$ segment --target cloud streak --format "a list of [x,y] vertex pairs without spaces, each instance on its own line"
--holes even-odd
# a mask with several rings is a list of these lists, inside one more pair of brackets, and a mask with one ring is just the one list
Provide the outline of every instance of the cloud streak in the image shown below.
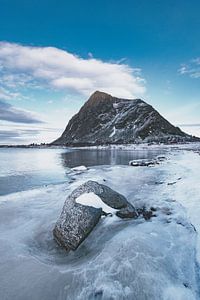
[[133,68],[126,64],[122,63],[107,62],[91,57],[85,59],[61,49],[53,47],[34,47],[24,46],[17,44],[2,42],[0,44],[0,59],[1,73],[4,78],[4,83],[8,86],[13,87],[18,84],[20,86],[27,85],[49,87],[58,90],[66,90],[70,92],[82,94],[87,96],[96,90],[101,90],[120,97],[137,97],[145,93],[145,81],[141,76],[141,71],[137,68]]
[[[22,144],[39,143],[48,142],[52,141],[51,135],[55,138],[61,134],[63,129],[57,128],[46,127],[42,126],[45,124],[27,124],[7,123],[2,121],[0,125],[0,145],[3,144],[3,145],[8,144],[17,144],[21,143]],[[46,139],[44,137],[45,135]]]
[[15,138],[20,138],[20,139],[24,137],[24,138],[28,136],[29,137],[35,135],[37,135],[41,132],[38,130],[0,130],[0,139],[8,139],[12,138],[17,139]]
[[32,114],[31,112],[18,108],[17,108],[8,103],[4,102],[5,101],[0,100],[0,120],[18,123],[33,124],[37,124],[44,123]]
[[184,75],[188,75],[192,78],[200,78],[200,56],[199,58],[193,59],[188,63],[186,64],[182,64],[180,67],[178,71],[179,74]]

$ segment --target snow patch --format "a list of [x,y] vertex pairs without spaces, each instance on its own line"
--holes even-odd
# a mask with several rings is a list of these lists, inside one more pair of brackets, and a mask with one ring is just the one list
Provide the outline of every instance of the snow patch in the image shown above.
[[116,131],[116,127],[114,126],[111,133],[109,137],[113,137],[115,135]]
[[114,209],[103,202],[100,197],[95,194],[96,193],[91,192],[89,193],[87,193],[83,194],[76,199],[76,203],[83,204],[81,205],[91,206],[97,208],[102,208],[103,211],[107,213],[112,213],[112,214],[116,212],[118,210]]

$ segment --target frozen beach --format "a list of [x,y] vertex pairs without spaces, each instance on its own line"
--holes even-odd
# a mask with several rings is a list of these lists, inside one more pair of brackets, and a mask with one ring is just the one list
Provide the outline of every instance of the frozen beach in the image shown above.
[[[103,299],[142,299],[185,300],[200,299],[199,279],[200,245],[199,233],[200,229],[200,201],[200,157],[197,144],[195,151],[176,149],[160,149],[152,154],[147,150],[138,150],[136,158],[131,152],[135,151],[129,148],[129,156],[124,159],[125,153],[120,158],[113,151],[109,157],[118,163],[88,163],[86,170],[71,170],[75,165],[69,163],[61,150],[60,154],[64,165],[69,164],[67,168],[63,171],[55,157],[50,156],[46,161],[50,173],[55,175],[47,181],[43,173],[44,184],[39,186],[38,182],[17,192],[13,189],[8,193],[4,193],[0,198],[0,300],[28,300]],[[94,180],[105,184],[124,195],[136,208],[154,208],[156,216],[146,222],[143,218],[122,220],[115,216],[103,218],[88,237],[75,252],[67,253],[58,246],[53,239],[52,230],[57,219],[60,214],[65,199],[74,189],[87,180]],[[127,159],[155,157],[163,152],[167,159],[160,164],[153,167],[132,167],[125,163]],[[83,162],[84,155],[81,149],[79,154],[70,154],[71,161],[81,155]],[[38,170],[26,170],[19,174],[29,176]],[[3,176],[17,176],[10,172],[5,173],[5,167]],[[96,154],[92,153],[103,161],[101,153]],[[54,182],[56,174],[58,181]]]

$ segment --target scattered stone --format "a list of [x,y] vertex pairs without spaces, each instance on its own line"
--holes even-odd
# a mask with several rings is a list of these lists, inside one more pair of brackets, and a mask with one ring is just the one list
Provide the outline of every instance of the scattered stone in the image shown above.
[[177,183],[176,181],[174,182],[167,183],[167,185],[173,185]]
[[145,211],[143,212],[143,216],[145,220],[149,220],[153,217],[155,216],[151,210],[149,211]]
[[157,210],[155,208],[151,207],[150,210],[147,210],[146,207],[143,207],[137,210],[137,211],[139,215],[142,215],[145,220],[149,220],[153,217],[155,217],[157,216],[153,213]]

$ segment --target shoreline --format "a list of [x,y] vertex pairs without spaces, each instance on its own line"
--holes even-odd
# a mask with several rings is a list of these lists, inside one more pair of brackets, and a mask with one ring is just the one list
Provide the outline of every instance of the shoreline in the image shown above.
[[145,143],[137,144],[122,144],[120,145],[116,144],[104,145],[84,146],[80,147],[76,146],[69,146],[41,145],[0,145],[0,150],[3,149],[53,149],[57,149],[84,150],[106,150],[137,151],[141,151],[145,150],[152,151],[162,149],[166,149],[167,151],[174,150],[196,150],[200,149],[200,142],[188,142],[188,143],[166,144],[153,144],[149,145]]

